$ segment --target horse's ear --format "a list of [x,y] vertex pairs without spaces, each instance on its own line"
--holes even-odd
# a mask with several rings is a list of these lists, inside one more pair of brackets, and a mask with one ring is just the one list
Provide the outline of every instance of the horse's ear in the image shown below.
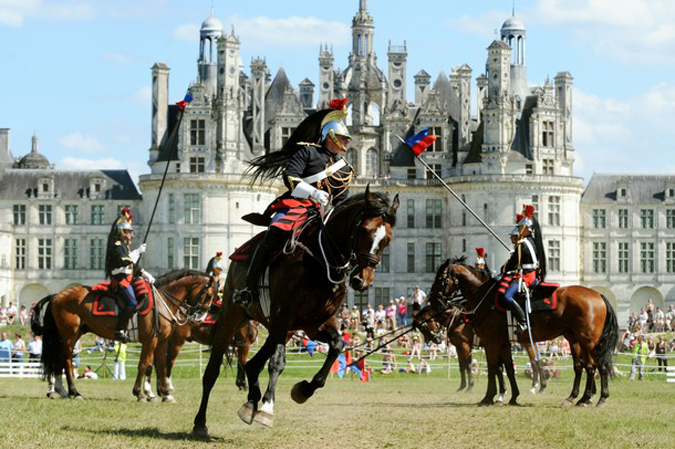
[[365,190],[365,198],[366,204],[370,204],[372,201],[372,196],[370,192],[369,185],[369,183],[368,183]]
[[400,205],[399,196],[397,193],[395,196],[389,212],[390,214],[395,216],[398,208]]

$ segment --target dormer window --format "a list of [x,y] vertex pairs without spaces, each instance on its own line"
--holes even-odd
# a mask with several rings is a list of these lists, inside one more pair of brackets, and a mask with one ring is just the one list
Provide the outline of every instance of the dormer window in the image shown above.
[[34,194],[39,197],[46,198],[51,196],[51,194],[54,190],[53,185],[54,187],[54,180],[50,177],[40,177],[38,181]]
[[94,186],[94,192],[96,193],[100,193],[101,189],[101,184],[99,183],[95,183]]
[[619,197],[623,198],[627,197],[627,189],[625,188],[620,188],[619,191]]
[[629,186],[625,183],[619,183],[617,186],[616,195],[616,200],[621,201],[625,202],[630,200],[630,193]]
[[99,196],[104,192],[106,187],[104,178],[94,176],[94,177],[89,178],[89,195],[93,197]]
[[47,183],[42,183],[42,192],[46,193],[47,192],[49,191],[49,184]]

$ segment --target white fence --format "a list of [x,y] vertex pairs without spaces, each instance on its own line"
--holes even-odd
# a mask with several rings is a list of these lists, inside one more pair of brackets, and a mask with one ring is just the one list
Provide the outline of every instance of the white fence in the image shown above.
[[17,378],[36,378],[40,377],[40,363],[36,361],[34,362],[22,362],[4,361],[0,361],[0,378],[6,378],[10,377]]

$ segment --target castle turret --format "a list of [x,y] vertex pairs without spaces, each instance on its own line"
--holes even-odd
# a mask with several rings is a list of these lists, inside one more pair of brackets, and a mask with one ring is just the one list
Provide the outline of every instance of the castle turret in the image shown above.
[[215,95],[216,91],[217,76],[216,71],[216,55],[215,55],[218,39],[222,36],[223,28],[222,23],[214,16],[212,11],[211,16],[206,19],[202,24],[200,31],[200,52],[198,62],[199,81],[204,88],[205,94],[211,97]]
[[530,95],[530,90],[528,86],[527,79],[525,56],[525,46],[526,30],[522,21],[514,15],[506,20],[502,26],[501,31],[501,39],[511,47],[511,64],[510,68],[511,82],[511,93],[514,97],[517,106],[522,110],[526,97]]
[[421,70],[414,76],[415,88],[415,102],[416,106],[421,107],[425,100],[429,90],[431,77],[425,70]]
[[388,92],[387,107],[391,108],[395,103],[400,104],[407,104],[406,83],[406,72],[407,50],[405,40],[403,46],[397,46],[389,44],[388,50],[389,70],[389,85]]
[[152,68],[152,110],[151,127],[152,131],[151,136],[150,160],[151,164],[158,157],[158,150],[165,138],[168,122],[168,93],[169,67],[162,63],[155,63]]
[[320,71],[319,78],[319,94],[318,105],[319,109],[325,108],[333,96],[334,84],[334,71],[333,67],[334,61],[333,50],[326,45],[320,49],[319,62]]
[[252,59],[251,67],[252,81],[252,90],[251,107],[253,126],[251,136],[253,155],[258,156],[264,154],[265,150],[264,143],[264,139],[266,127],[265,110],[265,98],[267,91],[267,87],[268,69],[265,60],[261,58]]

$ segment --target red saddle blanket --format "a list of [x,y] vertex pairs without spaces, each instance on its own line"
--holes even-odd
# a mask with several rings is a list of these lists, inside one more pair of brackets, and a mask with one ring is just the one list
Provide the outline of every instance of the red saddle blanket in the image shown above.
[[259,243],[262,239],[267,231],[264,231],[259,233],[250,239],[237,249],[229,256],[230,260],[237,261],[244,261],[249,260],[250,256]]
[[[557,296],[556,292],[560,285],[556,283],[548,283],[544,282],[536,285],[530,289],[531,299],[530,303],[532,312],[549,312],[557,309]],[[495,308],[504,314],[507,310],[499,293],[497,293],[495,297]],[[515,299],[525,312],[525,297],[524,293],[516,295]]]
[[[110,281],[104,281],[91,287],[91,290],[98,293],[94,300],[92,314],[96,316],[119,316],[119,309],[116,298],[109,295]],[[144,278],[138,278],[132,283],[136,297],[139,302],[133,312],[141,316],[147,315],[151,311],[154,302],[154,298],[150,284]]]

